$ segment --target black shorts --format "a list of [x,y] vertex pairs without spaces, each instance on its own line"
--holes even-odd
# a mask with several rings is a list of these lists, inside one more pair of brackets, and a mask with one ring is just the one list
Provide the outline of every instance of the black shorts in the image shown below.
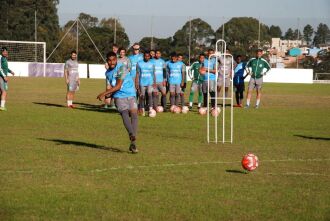
[[235,86],[235,92],[243,92],[245,89],[245,84],[244,83],[242,84],[233,85]]

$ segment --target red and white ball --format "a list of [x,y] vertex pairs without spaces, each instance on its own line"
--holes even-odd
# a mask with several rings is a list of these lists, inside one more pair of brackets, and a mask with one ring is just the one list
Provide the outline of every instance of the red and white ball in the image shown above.
[[157,112],[160,113],[164,111],[164,110],[163,106],[157,106],[156,109]]
[[249,153],[245,155],[242,160],[242,164],[243,168],[249,171],[253,171],[254,170],[258,167],[259,163],[258,157],[252,153]]
[[180,112],[181,114],[181,107],[177,106],[176,106],[173,111],[173,113],[179,114]]
[[182,112],[183,114],[187,114],[189,112],[189,108],[187,106],[183,106],[182,108]]
[[149,117],[156,117],[156,111],[154,109],[150,109],[149,112]]
[[170,111],[173,113],[176,106],[174,105],[173,104],[170,108]]
[[214,118],[215,117],[219,115],[221,111],[220,107],[218,107],[211,110],[211,114]]
[[207,112],[207,108],[203,107],[199,108],[199,114],[201,115],[205,115]]

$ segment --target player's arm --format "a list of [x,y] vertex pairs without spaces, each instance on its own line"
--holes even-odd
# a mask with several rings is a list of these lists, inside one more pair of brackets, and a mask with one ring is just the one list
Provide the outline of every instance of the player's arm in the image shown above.
[[64,70],[64,76],[66,84],[70,83],[69,82],[68,79],[69,72],[68,74],[68,65],[69,64],[65,63]]
[[156,87],[156,72],[155,65],[153,65],[152,73],[153,79],[153,85],[155,89]]
[[166,65],[164,62],[163,66],[162,71],[163,69],[163,86],[166,86],[167,76]]
[[186,72],[186,65],[184,64],[183,63],[181,72],[182,76],[181,87],[184,87],[185,86]]
[[269,63],[264,59],[263,60],[265,64],[265,68],[263,69],[267,69],[262,71],[262,75],[266,75],[266,73],[268,73],[271,69],[271,67]]
[[112,87],[111,87],[104,92],[99,94],[97,97],[97,99],[102,100],[106,97],[104,96],[110,95],[121,89],[123,82],[124,79],[126,75],[125,69],[122,66],[119,70],[118,77],[116,79],[116,85]]
[[136,71],[135,84],[136,90],[139,91],[139,83],[140,75],[141,71],[139,66],[137,62],[136,67]]

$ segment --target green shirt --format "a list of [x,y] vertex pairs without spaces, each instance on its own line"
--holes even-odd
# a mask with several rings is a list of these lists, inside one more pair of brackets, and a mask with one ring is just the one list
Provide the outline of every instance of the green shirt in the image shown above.
[[195,83],[200,84],[204,81],[204,76],[200,74],[199,70],[202,64],[198,62],[195,62],[191,65],[190,70],[190,74],[191,72],[192,76],[190,76]]
[[253,58],[249,60],[246,66],[246,68],[251,75],[252,78],[256,78],[258,79],[260,78],[266,73],[270,70],[270,66],[268,62],[265,59],[261,58]]
[[9,69],[8,64],[8,62],[6,57],[0,56],[1,64],[0,71],[0,75],[3,77],[7,77],[8,73],[12,73],[13,72]]

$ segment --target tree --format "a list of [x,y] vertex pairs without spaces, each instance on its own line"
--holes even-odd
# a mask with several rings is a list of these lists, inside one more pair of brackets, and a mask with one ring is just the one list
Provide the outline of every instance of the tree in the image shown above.
[[[170,37],[168,38],[153,38],[153,49],[157,49],[161,50],[163,58],[164,57],[168,57],[171,52],[171,50],[172,38]],[[151,45],[151,37],[144,37],[139,43],[143,50],[144,49],[150,49]]]
[[98,25],[98,18],[85,13],[80,13],[78,17],[78,18],[86,29],[90,28],[95,27]]
[[116,25],[116,31],[119,32],[117,31],[125,32],[125,30],[121,24],[118,19],[112,18],[104,18],[102,19],[101,20],[99,26],[101,27],[108,28],[114,30]]
[[303,35],[304,39],[307,43],[308,46],[312,40],[312,36],[314,31],[311,25],[307,24],[304,28],[303,31]]
[[173,45],[175,51],[179,53],[181,53],[187,56],[188,56],[189,39],[190,33],[190,23],[191,21],[191,53],[195,55],[196,55],[204,51],[208,46],[209,48],[214,41],[215,37],[214,32],[210,25],[201,19],[197,18],[187,22],[186,22],[184,26],[174,34],[173,38],[172,47]]
[[[254,55],[255,50],[258,46],[258,40],[259,22],[257,19],[249,17],[237,17],[233,18],[224,24],[224,39],[227,43],[227,45],[235,55],[236,53],[245,54]],[[271,39],[269,32],[268,26],[264,25],[265,24],[260,24],[260,47],[265,47],[263,46],[268,45]],[[216,35],[216,39],[222,38],[223,33],[223,26],[220,26],[215,33]]]
[[284,37],[284,39],[289,40],[295,40],[294,36],[295,37],[294,31],[290,28],[289,28],[285,34]]
[[330,39],[330,31],[327,25],[326,24],[320,23],[318,26],[317,31],[315,33],[314,40],[313,40],[315,45],[324,44]]
[[302,40],[303,39],[303,35],[301,34],[300,30],[296,29],[293,31],[293,39],[291,40]]
[[0,4],[0,25],[1,29],[0,34],[0,39],[8,40],[29,41],[35,41],[35,10],[37,13],[37,41],[45,41],[47,44],[47,52],[53,49],[56,44],[58,40],[59,28],[59,24],[57,12],[57,6],[60,2],[57,0],[33,0],[35,1],[27,0],[2,0]]
[[269,35],[273,38],[281,38],[282,36],[282,32],[279,26],[277,26],[271,25],[269,29]]

